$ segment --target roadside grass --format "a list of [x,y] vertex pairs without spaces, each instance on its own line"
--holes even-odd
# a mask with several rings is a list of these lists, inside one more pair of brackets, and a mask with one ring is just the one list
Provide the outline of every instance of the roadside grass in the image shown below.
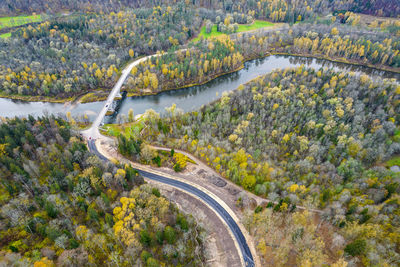
[[24,16],[8,17],[0,17],[0,29],[2,29],[8,27],[14,27],[22,25],[33,22],[37,22],[42,21],[42,16],[40,15],[32,15],[28,16]]
[[[268,21],[257,20],[253,22],[255,23],[249,24],[239,24],[238,27],[237,33],[239,32],[243,32],[257,29],[266,27],[270,27],[274,25],[275,24]],[[202,27],[198,36],[191,41],[195,42],[201,39],[201,37],[202,37],[206,39],[212,37],[220,36],[226,34],[217,31],[217,25],[213,25],[212,29],[210,33],[206,33],[206,26]]]
[[[186,168],[187,163],[191,163],[197,165],[195,161],[183,154],[172,150],[167,150],[154,148],[155,154],[153,159],[149,161],[143,159],[139,159],[139,163],[147,165],[162,167],[162,166],[167,167],[173,168],[176,172],[180,172]],[[146,119],[141,116],[137,116],[135,120],[131,122],[120,124],[107,124],[100,128],[100,132],[106,136],[110,136],[117,137],[121,135],[125,136],[127,139],[131,138],[136,139],[140,139],[141,132],[146,126],[145,121]]]
[[134,138],[140,135],[141,130],[145,127],[145,125],[141,118],[140,118],[131,123],[119,124],[107,124],[103,126],[103,130],[104,129],[106,134],[110,136],[118,137],[120,134],[124,134],[127,138],[133,137]]

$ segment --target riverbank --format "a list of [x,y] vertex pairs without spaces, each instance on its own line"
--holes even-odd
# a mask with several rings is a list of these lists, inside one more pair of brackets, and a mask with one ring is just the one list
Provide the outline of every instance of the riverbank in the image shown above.
[[[0,92],[0,98],[16,100],[28,102],[36,102],[59,103],[64,104],[80,102],[81,103],[88,103],[101,101],[105,101],[110,91],[104,88],[105,89],[100,89],[82,92],[76,95],[71,96],[62,98],[50,96],[41,96],[19,95],[10,95]],[[99,92],[103,96],[98,96]]]
[[[61,103],[75,102],[84,103],[89,103],[103,101],[107,99],[109,93],[109,89],[99,89],[93,91],[85,92],[78,95],[65,98],[59,98],[43,96],[14,95],[10,95],[0,94],[0,98],[4,98],[29,102],[38,102]],[[140,93],[132,92],[127,91],[127,97],[145,96],[156,95],[163,92],[182,89],[194,86],[199,86],[207,83],[221,76],[229,74],[240,70],[244,68],[244,64],[235,69],[231,71],[218,74],[212,76],[200,83],[193,83],[185,85],[178,87],[165,89],[161,91],[153,92],[144,92]]]
[[[177,87],[173,87],[165,88],[163,90],[154,92],[150,91],[139,92],[131,92],[127,89],[127,97],[131,97],[148,96],[155,95],[159,94],[163,92],[184,89],[190,87],[203,85],[219,77],[232,73],[236,72],[244,68],[244,63],[257,59],[262,59],[271,56],[288,56],[317,59],[324,60],[334,63],[339,63],[351,65],[355,66],[366,67],[380,71],[384,71],[389,72],[396,73],[400,74],[400,68],[392,68],[380,65],[380,66],[343,59],[334,59],[320,55],[304,54],[289,53],[276,51],[269,51],[264,55],[260,57],[255,56],[247,59],[243,61],[242,65],[237,68],[230,71],[221,73],[208,77],[203,81],[199,83],[192,83],[185,85]],[[108,91],[101,90],[88,93],[80,98],[79,101],[81,103],[87,103],[106,100],[108,96]],[[97,93],[99,95],[93,95]]]
[[398,74],[400,74],[400,68],[395,68],[389,67],[382,65],[376,65],[355,61],[350,61],[344,58],[341,58],[333,59],[322,55],[304,54],[289,53],[283,52],[272,52],[265,56],[278,55],[285,56],[290,56],[297,57],[310,58],[324,60],[334,63],[339,63],[351,65],[356,66],[364,67],[380,71],[390,72]]
[[77,97],[81,96],[82,95],[73,96],[66,98],[59,98],[48,96],[40,96],[20,95],[10,95],[2,93],[0,93],[0,98],[2,98],[16,100],[28,102],[40,102],[59,103],[64,103],[73,102],[75,101]]
[[[262,56],[257,56],[247,59],[237,68],[228,72],[219,73],[219,74],[211,76],[199,83],[191,83],[183,86],[166,88],[161,91],[151,92],[153,91],[141,92],[131,92],[127,91],[127,97],[133,97],[157,95],[163,92],[177,90],[195,86],[203,85],[221,76],[236,72],[244,68],[244,63],[257,59],[262,59],[271,56],[289,56],[325,60],[334,63],[338,63],[356,66],[365,67],[376,70],[400,74],[400,68],[392,68],[380,65],[375,65],[354,61],[350,61],[346,59],[342,58],[333,59],[322,55],[304,54],[289,53],[280,51],[270,51]],[[0,98],[10,99],[28,102],[38,102],[61,103],[72,103],[76,102],[83,103],[89,103],[103,101],[107,99],[110,89],[104,88],[81,93],[67,98],[60,98],[48,96],[11,95],[0,93]]]

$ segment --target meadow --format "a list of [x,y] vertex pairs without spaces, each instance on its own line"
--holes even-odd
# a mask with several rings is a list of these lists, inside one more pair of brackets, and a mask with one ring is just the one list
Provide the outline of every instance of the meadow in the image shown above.
[[[274,26],[274,23],[267,21],[259,20],[255,20],[254,23],[250,24],[240,24],[239,23],[237,32],[244,32],[254,30],[261,28]],[[203,26],[200,31],[199,35],[195,38],[194,37],[193,42],[195,42],[201,39],[202,36],[205,39],[218,36],[225,34],[226,33],[218,32],[217,29],[217,25],[213,25],[212,28],[211,32],[209,33],[206,32],[206,26]]]
[[[15,27],[34,22],[39,22],[43,20],[43,17],[40,15],[29,15],[27,16],[20,16],[4,17],[0,17],[0,30],[6,28],[10,28]],[[6,38],[11,37],[11,32],[6,32],[8,33],[0,34],[0,38]]]

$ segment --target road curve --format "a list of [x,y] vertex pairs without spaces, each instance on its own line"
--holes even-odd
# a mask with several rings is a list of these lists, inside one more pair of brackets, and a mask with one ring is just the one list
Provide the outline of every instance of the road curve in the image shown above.
[[[198,197],[206,203],[223,219],[230,229],[239,245],[244,262],[246,267],[254,267],[254,260],[249,247],[245,238],[241,230],[229,213],[213,198],[207,194],[195,187],[184,182],[172,179],[156,174],[141,170],[138,170],[141,175],[149,179],[172,186],[178,188]],[[92,139],[88,141],[88,145],[91,152],[95,154],[101,159],[108,162],[108,159],[98,151],[97,146],[96,148],[95,140]]]

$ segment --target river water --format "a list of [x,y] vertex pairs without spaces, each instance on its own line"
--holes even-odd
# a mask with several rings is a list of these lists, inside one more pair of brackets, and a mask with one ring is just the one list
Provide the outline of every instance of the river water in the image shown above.
[[[203,85],[164,92],[157,95],[125,98],[120,107],[119,114],[127,114],[131,107],[136,115],[144,113],[148,109],[152,109],[161,114],[165,112],[165,108],[170,106],[175,103],[177,107],[186,111],[194,110],[219,98],[224,91],[230,91],[236,89],[239,85],[247,82],[256,77],[267,73],[275,69],[280,68],[295,67],[303,64],[308,67],[312,67],[316,69],[325,68],[345,71],[364,72],[374,77],[393,78],[400,80],[400,74],[365,67],[327,61],[318,59],[289,56],[270,56],[265,58],[253,60],[245,63],[245,67],[239,71],[221,76]],[[40,116],[46,114],[61,114],[65,115],[68,110],[74,116],[81,116],[86,113],[90,120],[94,120],[96,115],[104,105],[103,101],[76,105],[44,102],[29,102],[0,98],[0,117],[26,116],[30,114],[34,116]],[[108,122],[115,122],[115,116],[108,118]]]

